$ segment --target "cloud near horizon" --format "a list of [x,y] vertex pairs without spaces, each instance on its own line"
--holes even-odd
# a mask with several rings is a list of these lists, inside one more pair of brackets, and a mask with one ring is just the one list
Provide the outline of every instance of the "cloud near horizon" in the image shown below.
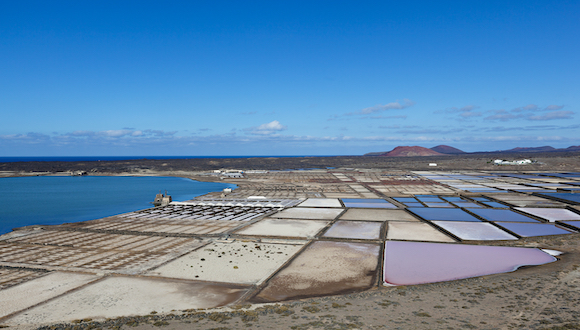
[[535,104],[530,104],[523,106],[514,108],[508,111],[504,109],[494,110],[474,111],[481,108],[476,105],[468,105],[460,108],[454,107],[447,108],[443,110],[439,110],[434,112],[436,114],[444,113],[456,115],[455,120],[462,121],[470,120],[472,118],[486,116],[482,119],[485,121],[507,121],[520,119],[534,121],[539,121],[565,119],[572,119],[575,113],[572,111],[560,111],[566,106],[553,104],[543,107],[543,108]]
[[283,125],[279,122],[279,121],[275,120],[274,121],[260,125],[256,127],[252,127],[243,130],[249,134],[258,135],[271,135],[276,133],[277,132],[283,131],[287,129],[287,126]]
[[507,121],[515,119],[523,119],[533,121],[542,121],[564,119],[572,119],[575,113],[572,111],[551,111],[546,113],[540,112],[539,114],[535,113],[520,113],[523,111],[534,111],[532,110],[520,110],[517,108],[519,110],[509,112],[503,109],[499,110],[491,110],[492,115],[485,117],[484,120],[491,121]]
[[[510,135],[499,136],[491,134],[462,136],[448,136],[457,130],[444,128],[438,129],[433,127],[423,128],[415,126],[401,127],[391,126],[385,128],[396,130],[395,135],[351,136],[344,135],[330,136],[289,135],[275,134],[249,134],[239,135],[233,132],[223,134],[178,136],[166,133],[160,136],[152,135],[133,135],[132,133],[107,135],[103,134],[93,134],[89,131],[84,133],[53,135],[32,132],[24,134],[0,135],[0,151],[5,155],[21,156],[42,154],[47,155],[78,154],[88,150],[100,153],[121,154],[129,152],[145,154],[144,150],[154,150],[158,153],[168,152],[213,154],[222,150],[235,150],[241,153],[252,148],[258,148],[267,152],[281,148],[314,147],[321,151],[327,148],[342,150],[347,147],[355,147],[364,148],[368,147],[379,148],[386,143],[396,145],[428,143],[447,144],[478,142],[503,143],[514,143],[541,141],[542,143],[551,141],[563,144],[576,145],[580,144],[580,137],[553,136],[545,135],[532,136],[524,135],[512,135],[523,131],[517,128],[512,130]],[[262,130],[273,132],[272,129],[284,127],[269,123],[262,126]],[[497,132],[505,130],[499,127],[491,130]],[[418,135],[404,136],[405,133]],[[527,143],[523,146],[531,145]]]
[[454,107],[444,109],[446,110],[440,111],[435,111],[435,113],[442,113],[455,114],[459,114],[460,118],[456,118],[459,120],[465,120],[469,118],[475,117],[479,117],[483,115],[483,113],[474,111],[475,110],[480,108],[479,106],[475,105],[467,105],[460,108]]
[[416,104],[415,102],[409,99],[403,99],[403,102],[398,101],[389,103],[384,105],[376,105],[372,107],[365,108],[358,111],[351,112],[344,115],[367,115],[388,110],[400,110],[408,108]]
[[547,120],[566,119],[572,119],[572,115],[575,113],[571,111],[553,111],[543,115],[539,115],[531,116],[526,119],[531,120],[538,120],[543,121]]

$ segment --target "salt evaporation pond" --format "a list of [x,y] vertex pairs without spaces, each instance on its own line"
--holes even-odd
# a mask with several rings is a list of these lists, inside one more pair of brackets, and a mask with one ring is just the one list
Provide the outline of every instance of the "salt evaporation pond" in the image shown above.
[[460,209],[434,208],[426,208],[422,209],[418,208],[408,208],[408,210],[427,220],[458,221],[468,221],[477,222],[482,221]]
[[385,244],[383,280],[385,285],[412,285],[455,280],[486,275],[513,271],[522,266],[546,264],[558,260],[552,256],[536,248],[530,248],[457,244],[387,241]]
[[2,203],[0,210],[0,235],[9,232],[14,228],[30,225],[51,225],[90,220],[152,207],[150,203],[159,191],[167,190],[174,200],[179,201],[188,200],[207,193],[238,186],[231,184],[208,182],[201,182],[185,178],[171,177],[134,177],[112,176],[83,176],[79,177],[65,176],[42,176],[32,177],[0,178],[0,199]]

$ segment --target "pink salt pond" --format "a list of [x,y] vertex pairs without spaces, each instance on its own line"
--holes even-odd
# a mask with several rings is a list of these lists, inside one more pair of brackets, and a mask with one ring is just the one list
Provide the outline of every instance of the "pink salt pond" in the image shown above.
[[513,271],[523,266],[546,264],[558,260],[552,256],[536,248],[528,248],[456,244],[434,243],[390,241],[385,243],[383,284],[389,286],[421,284],[454,280]]

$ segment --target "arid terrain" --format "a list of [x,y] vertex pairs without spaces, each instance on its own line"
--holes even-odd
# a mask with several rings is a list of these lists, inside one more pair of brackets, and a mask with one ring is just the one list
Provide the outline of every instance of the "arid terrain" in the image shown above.
[[[561,152],[539,153],[487,153],[463,155],[451,155],[420,157],[385,157],[363,156],[309,157],[204,158],[196,159],[155,160],[145,159],[138,160],[118,161],[76,162],[26,162],[0,163],[0,173],[5,171],[16,172],[51,172],[84,171],[91,174],[108,173],[122,173],[135,174],[153,172],[197,171],[207,171],[225,168],[234,169],[277,170],[336,167],[385,169],[396,170],[470,170],[551,171],[575,171],[580,170],[580,152]],[[495,159],[504,159],[508,160],[527,159],[535,159],[536,163],[520,167],[499,168],[491,163]],[[430,167],[429,163],[437,163],[437,168]]]
[[527,239],[517,243],[524,246],[539,246],[556,249],[564,252],[559,261],[548,265],[521,269],[511,273],[492,275],[462,280],[413,286],[391,287],[379,286],[361,293],[306,299],[275,304],[259,305],[242,304],[226,308],[175,311],[161,316],[154,311],[150,315],[138,317],[122,317],[100,322],[89,320],[80,320],[74,323],[56,324],[41,329],[186,329],[365,329],[569,329],[580,329],[580,253],[578,233],[567,237]]
[[[212,235],[195,228],[205,228],[218,222],[198,222],[187,232],[185,220],[163,220],[163,225],[142,222],[139,228],[124,225],[133,215],[113,217],[81,223],[26,229],[0,241],[0,247],[36,249],[39,260],[27,256],[27,261],[11,261],[0,255],[0,275],[17,272],[35,273],[26,282],[48,277],[42,272],[71,272],[87,283],[41,303],[21,303],[26,307],[0,317],[0,326],[18,329],[255,329],[580,329],[580,234],[527,237],[506,241],[462,240],[444,231],[454,241],[475,245],[535,247],[563,252],[554,263],[521,268],[513,272],[428,284],[389,287],[383,285],[380,262],[377,269],[360,276],[372,280],[369,284],[340,287],[345,277],[323,284],[308,284],[303,289],[312,293],[304,296],[297,295],[265,304],[267,288],[276,288],[285,270],[292,269],[292,264],[281,259],[274,264],[256,264],[256,268],[273,267],[269,275],[249,276],[253,269],[243,276],[245,283],[198,289],[221,294],[229,290],[233,304],[215,308],[176,308],[172,310],[152,310],[124,316],[66,319],[72,315],[83,315],[86,311],[76,311],[68,297],[82,296],[88,287],[132,277],[135,281],[160,281],[166,277],[177,277],[178,266],[170,261],[187,253],[206,253],[192,265],[201,264],[218,249],[194,250],[207,243],[224,244],[223,237],[263,247],[282,242],[289,253],[305,254],[303,245],[342,243],[379,246],[388,240],[391,220],[383,221],[379,239],[357,239],[325,237],[321,234],[342,220],[351,220],[346,199],[368,198],[387,199],[401,210],[407,207],[396,198],[426,194],[448,197],[461,197],[474,203],[480,195],[508,205],[498,194],[462,191],[449,181],[435,182],[411,171],[433,176],[439,173],[461,176],[509,173],[521,174],[539,172],[580,172],[580,153],[536,154],[445,156],[389,158],[385,157],[333,157],[161,160],[71,163],[2,163],[0,167],[3,176],[62,174],[69,171],[85,171],[90,175],[175,175],[209,181],[217,180],[234,183],[240,187],[229,194],[213,193],[203,198],[242,200],[250,196],[263,196],[271,200],[343,199],[342,213],[327,218],[321,212],[319,218],[300,218],[299,213],[284,217],[284,212],[293,211],[292,204],[278,216],[267,211],[240,227],[222,227]],[[179,247],[139,252],[129,249],[116,251],[128,256],[122,261],[99,265],[71,260],[71,253],[86,255],[91,260],[98,259],[90,247],[93,240],[116,242],[123,237],[150,242],[179,240]],[[325,170],[246,174],[244,178],[232,178],[203,173],[219,169],[265,170],[303,169],[316,168]],[[307,223],[317,228],[303,227],[304,232],[264,235],[260,224],[276,225],[284,223]],[[495,159],[533,159],[536,163],[523,166],[495,166],[488,161]],[[514,177],[500,177],[496,183],[531,188],[536,181]],[[200,275],[217,282],[242,283],[224,274]],[[553,208],[563,208],[578,213],[579,206],[545,199]],[[536,203],[536,195],[513,191],[506,195],[521,196],[520,202]],[[47,238],[68,235],[66,239],[49,245]],[[106,306],[115,302],[99,301],[86,306]],[[107,247],[97,248],[98,253],[111,255]],[[549,178],[544,185],[554,184],[559,179]],[[20,303],[25,297],[11,297]],[[173,231],[172,226],[182,228],[180,232]],[[42,249],[52,249],[45,256]],[[317,211],[315,205],[309,212]]]

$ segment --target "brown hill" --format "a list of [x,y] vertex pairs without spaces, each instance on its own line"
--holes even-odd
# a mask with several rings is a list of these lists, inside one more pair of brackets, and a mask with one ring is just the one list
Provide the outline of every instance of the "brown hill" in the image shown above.
[[501,151],[503,152],[547,152],[556,150],[556,149],[550,146],[544,146],[540,147],[517,147],[512,149],[506,150]]
[[398,146],[391,151],[380,156],[395,157],[420,156],[426,156],[445,155],[430,149],[418,146]]
[[461,154],[465,153],[465,152],[461,150],[450,146],[444,145],[440,145],[430,148],[432,150],[440,153],[447,154]]
[[580,145],[578,146],[571,146],[567,148],[563,149],[565,150],[568,151],[580,151]]

